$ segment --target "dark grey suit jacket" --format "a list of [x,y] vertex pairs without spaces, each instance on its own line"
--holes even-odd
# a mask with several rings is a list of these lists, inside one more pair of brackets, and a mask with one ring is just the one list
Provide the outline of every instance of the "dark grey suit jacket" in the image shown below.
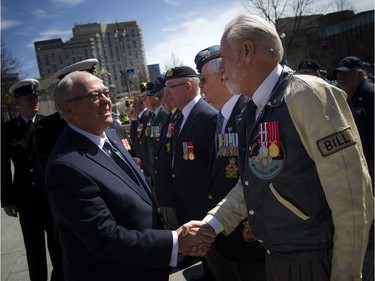
[[113,130],[106,130],[107,137],[117,147],[132,166],[139,179],[140,183],[135,182],[96,145],[87,138],[67,126],[56,145],[47,165],[46,174],[47,194],[58,226],[62,248],[64,253],[64,267],[66,279],[71,281],[96,280],[168,280],[168,265],[170,261],[173,242],[171,231],[163,230],[157,206],[145,181],[141,171],[134,162]]

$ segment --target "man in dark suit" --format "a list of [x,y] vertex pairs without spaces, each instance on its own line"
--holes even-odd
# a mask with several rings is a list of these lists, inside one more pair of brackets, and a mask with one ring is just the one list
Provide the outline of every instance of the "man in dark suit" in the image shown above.
[[159,144],[156,149],[155,154],[154,167],[155,165],[155,187],[156,197],[162,211],[165,227],[167,229],[175,229],[178,227],[178,223],[176,211],[176,200],[174,194],[173,186],[171,180],[171,139],[178,115],[180,114],[180,110],[175,107],[174,102],[170,95],[167,91],[163,91],[159,96],[159,100],[163,107],[169,114],[167,119],[161,129]]
[[[36,153],[37,161],[43,173],[49,156],[61,133],[65,127],[66,123],[61,117],[58,111],[40,120],[39,122],[35,124],[35,129],[34,142]],[[90,59],[84,60],[67,66],[61,69],[54,74],[54,77],[60,80],[66,75],[71,72],[76,71],[87,71],[91,73],[96,74],[96,65],[99,60],[92,58]]]
[[149,121],[148,127],[150,132],[149,135],[149,143],[148,154],[150,169],[150,173],[152,181],[152,186],[155,187],[155,166],[154,164],[156,151],[159,145],[160,141],[160,137],[161,129],[168,117],[168,113],[160,103],[160,97],[164,94],[165,82],[165,75],[161,74],[156,79],[153,83],[154,85],[152,90],[145,92],[147,93],[146,97],[148,108],[154,112],[153,117]]
[[[53,217],[43,190],[42,180],[42,176],[36,161],[35,149],[33,144],[34,128],[35,122],[39,121],[43,116],[37,114],[39,106],[37,89],[39,85],[38,81],[34,79],[24,79],[16,83],[10,88],[10,92],[15,98],[20,115],[16,118],[4,123],[2,127],[1,156],[1,202],[6,214],[15,217],[19,216],[23,236],[25,245],[30,279],[34,281],[46,281],[48,277],[45,235],[47,232],[47,244],[53,267],[51,281],[63,280],[62,261],[62,254],[61,249],[58,244],[54,242],[53,235]],[[12,179],[12,173],[11,162],[13,162],[14,168],[14,176]]]
[[[239,178],[238,156],[238,147],[237,118],[245,107],[248,100],[244,95],[232,95],[229,91],[219,72],[221,60],[220,55],[220,45],[215,45],[198,52],[195,58],[197,69],[200,74],[200,86],[206,98],[207,102],[211,103],[215,108],[219,110],[215,140],[215,146],[211,155],[210,170],[210,174],[208,178],[208,187],[210,203],[210,209],[216,206],[237,183]],[[212,255],[212,249],[210,253],[215,262],[216,268],[215,273],[219,276],[214,280],[220,280],[221,276],[225,276],[225,273],[229,271],[233,276],[231,280],[243,281],[247,280],[260,281],[266,281],[264,259],[265,261],[265,250],[255,239],[246,218],[238,226],[228,237],[220,233],[216,239],[216,246],[219,251],[216,255]]]
[[143,175],[123,145],[120,139],[113,130],[106,129],[112,122],[112,105],[109,95],[109,91],[98,77],[86,72],[78,71],[69,74],[60,81],[55,90],[55,99],[59,112],[68,124],[57,142],[47,165],[46,174],[46,188],[51,207],[58,226],[60,239],[64,254],[64,272],[67,279],[72,281],[133,280],[168,280],[169,268],[177,263],[177,253],[189,253],[197,248],[202,256],[208,249],[206,244],[213,240],[213,236],[205,236],[210,231],[185,233],[181,227],[176,231],[163,230],[157,206]]
[[143,93],[139,96],[134,98],[132,111],[131,114],[132,118],[130,130],[130,137],[133,145],[135,156],[139,158],[141,163],[140,162],[141,168],[146,178],[147,183],[151,186],[151,177],[149,160],[148,153],[149,144],[150,126],[147,126],[154,115],[152,111],[146,107],[145,100],[145,93]]
[[[207,181],[209,172],[209,162],[216,126],[217,110],[207,103],[200,94],[198,74],[188,66],[182,66],[169,69],[166,73],[166,89],[172,97],[176,106],[181,112],[172,135],[171,150],[171,164],[172,168],[171,173],[171,180],[176,200],[176,210],[179,224],[195,219],[202,218],[209,209],[209,202]],[[205,266],[205,278],[208,278],[208,272],[205,259],[202,260]]]

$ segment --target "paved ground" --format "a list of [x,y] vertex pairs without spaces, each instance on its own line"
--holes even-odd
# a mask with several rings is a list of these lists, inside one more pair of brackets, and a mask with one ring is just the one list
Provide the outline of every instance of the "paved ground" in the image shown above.
[[[18,219],[7,216],[2,209],[1,212],[1,281],[27,281],[29,280],[27,263],[25,250],[21,231]],[[182,271],[177,269],[171,273],[169,280],[172,281],[184,281],[188,280],[193,276],[198,275],[202,273],[202,266],[200,262]],[[49,266],[50,268],[50,261]]]

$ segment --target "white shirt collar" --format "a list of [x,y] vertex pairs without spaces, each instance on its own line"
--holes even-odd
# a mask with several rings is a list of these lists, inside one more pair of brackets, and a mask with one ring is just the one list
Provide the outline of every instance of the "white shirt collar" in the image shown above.
[[24,117],[26,116],[20,115],[23,120],[24,120],[27,125],[29,120],[31,120],[34,124],[35,122],[36,115],[34,115],[31,119]]
[[102,149],[104,144],[104,142],[107,138],[107,137],[104,131],[103,133],[104,137],[98,136],[96,135],[83,130],[71,124],[68,124],[73,130],[79,133],[87,138],[100,148]]
[[146,108],[145,108],[139,113],[138,118],[140,119],[145,111],[148,109]]
[[195,98],[190,101],[182,110],[182,113],[184,117],[185,120],[187,116],[188,117],[191,111],[197,102],[201,99],[201,95],[199,93]]
[[201,96],[199,93],[195,98],[190,101],[182,110],[183,118],[180,128],[180,132],[181,131],[191,111],[196,104],[201,98]]
[[272,91],[278,80],[282,72],[283,68],[279,63],[272,71],[269,75],[258,88],[255,92],[252,99],[257,106],[259,111],[263,109],[264,105],[265,106],[269,99]]
[[233,95],[223,106],[220,111],[222,112],[220,113],[224,116],[225,120],[229,120],[230,117],[232,113],[234,107],[240,97],[240,95]]

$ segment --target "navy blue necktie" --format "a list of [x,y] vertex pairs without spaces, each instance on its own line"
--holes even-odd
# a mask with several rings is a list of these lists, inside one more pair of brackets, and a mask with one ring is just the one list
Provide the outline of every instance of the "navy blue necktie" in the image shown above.
[[218,154],[219,149],[218,144],[218,139],[219,135],[223,132],[222,131],[224,121],[224,117],[220,110],[219,113],[217,116],[217,120],[215,136],[215,147],[216,157]]
[[108,155],[113,159],[115,163],[123,169],[136,183],[140,183],[139,182],[135,173],[128,162],[127,161],[122,155],[111,143],[108,139],[106,139],[103,148]]
[[181,111],[178,111],[174,128],[172,134],[171,138],[173,150],[173,152],[175,147],[176,141],[180,132],[180,130],[183,118],[183,115]]

